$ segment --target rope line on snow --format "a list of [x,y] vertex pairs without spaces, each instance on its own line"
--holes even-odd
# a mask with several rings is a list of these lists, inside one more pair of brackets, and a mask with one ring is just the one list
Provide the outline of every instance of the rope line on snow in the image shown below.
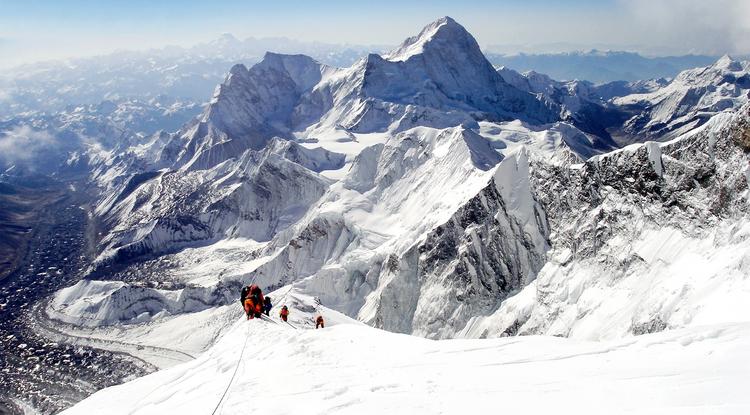
[[[225,403],[225,399],[229,392],[233,384],[239,368],[242,362],[247,343],[250,337],[250,326],[247,324],[246,336],[240,355],[231,378],[220,399],[216,406],[212,412],[212,415],[215,415],[221,407],[223,413],[223,403]],[[279,323],[271,319],[270,316],[261,315],[261,320],[271,322],[278,325]],[[293,283],[282,298],[282,300],[286,298],[293,288]],[[297,328],[288,322],[285,322],[290,326],[296,330]],[[250,284],[254,283],[256,275],[251,281]]]
[[237,373],[245,351],[248,340],[250,336],[250,329],[249,331],[250,326],[248,324],[246,332],[246,337],[238,360],[231,378],[229,383],[225,389],[219,401],[216,406],[212,412],[212,415],[216,415],[216,412],[224,401],[224,399],[233,383]]

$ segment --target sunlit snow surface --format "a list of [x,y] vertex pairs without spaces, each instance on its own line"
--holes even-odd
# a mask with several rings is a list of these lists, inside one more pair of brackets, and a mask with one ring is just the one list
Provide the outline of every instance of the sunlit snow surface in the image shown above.
[[560,338],[535,336],[482,340],[459,340],[437,341],[391,333],[359,325],[334,312],[324,310],[330,326],[323,330],[296,329],[278,322],[237,320],[228,333],[210,350],[193,361],[96,393],[63,414],[199,414],[222,413],[325,414],[340,413],[363,414],[515,413],[534,414],[738,414],[750,411],[750,396],[745,389],[750,366],[750,324],[732,324],[678,330],[605,343],[583,342]]

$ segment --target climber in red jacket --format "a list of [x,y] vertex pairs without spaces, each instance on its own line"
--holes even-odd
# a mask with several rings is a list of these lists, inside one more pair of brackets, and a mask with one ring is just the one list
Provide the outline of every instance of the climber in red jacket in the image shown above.
[[287,322],[289,313],[288,307],[285,305],[284,305],[281,310],[279,316],[280,314],[280,318],[285,322]]

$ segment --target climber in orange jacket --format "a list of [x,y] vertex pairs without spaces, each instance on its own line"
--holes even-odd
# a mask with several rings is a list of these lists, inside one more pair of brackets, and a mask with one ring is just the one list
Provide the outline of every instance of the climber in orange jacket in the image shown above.
[[319,315],[316,320],[316,329],[325,327],[324,322],[323,316],[321,315]]
[[244,302],[244,307],[247,319],[260,318],[261,316],[264,298],[263,297],[262,290],[256,285],[254,284],[247,287],[246,296]]

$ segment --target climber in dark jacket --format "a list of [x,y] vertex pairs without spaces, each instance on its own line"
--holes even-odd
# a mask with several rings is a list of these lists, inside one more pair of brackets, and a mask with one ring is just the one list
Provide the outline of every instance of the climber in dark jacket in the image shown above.
[[273,306],[272,305],[271,298],[267,296],[264,298],[263,307],[263,311],[266,316],[270,316],[270,312]]

